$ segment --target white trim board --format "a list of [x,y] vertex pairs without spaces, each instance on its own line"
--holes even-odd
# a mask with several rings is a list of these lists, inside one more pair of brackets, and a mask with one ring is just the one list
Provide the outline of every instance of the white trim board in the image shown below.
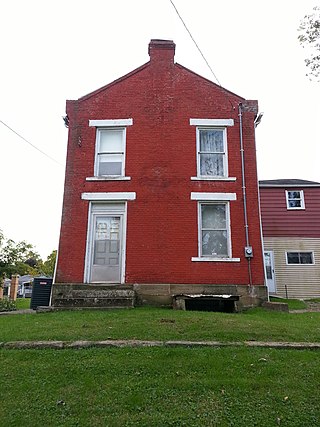
[[131,180],[131,177],[123,176],[95,176],[93,177],[86,177],[86,181],[118,181]]
[[191,192],[191,200],[202,201],[233,201],[237,200],[236,193],[207,193]]
[[221,258],[203,257],[193,257],[192,256],[191,261],[196,262],[240,262],[240,258]]
[[197,126],[234,126],[234,120],[232,119],[190,119],[190,125]]
[[81,195],[81,199],[83,200],[96,201],[114,201],[118,200],[122,201],[129,200],[135,200],[136,198],[136,192],[97,192],[95,193],[82,193]]
[[106,127],[125,126],[129,126],[133,125],[133,120],[132,118],[129,118],[125,119],[116,119],[96,120],[89,120],[89,126],[92,127]]
[[237,178],[235,177],[222,177],[204,176],[200,176],[198,177],[191,177],[190,179],[193,181],[236,181]]

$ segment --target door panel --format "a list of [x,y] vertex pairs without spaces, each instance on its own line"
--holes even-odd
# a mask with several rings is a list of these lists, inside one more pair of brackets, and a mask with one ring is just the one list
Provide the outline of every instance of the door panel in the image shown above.
[[120,283],[121,261],[121,216],[119,216],[93,214],[93,229],[92,242],[93,246],[91,268],[91,282]]
[[269,291],[269,293],[276,293],[275,281],[274,268],[274,264],[273,251],[265,251],[264,254],[264,258],[265,270],[267,286]]

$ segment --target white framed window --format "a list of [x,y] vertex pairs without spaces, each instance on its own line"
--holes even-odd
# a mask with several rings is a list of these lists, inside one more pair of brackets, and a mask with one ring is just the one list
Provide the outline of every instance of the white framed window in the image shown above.
[[191,200],[198,201],[198,257],[192,257],[192,261],[207,261],[240,262],[240,258],[232,258],[231,230],[230,223],[230,202],[237,200],[236,193],[205,193],[191,192]]
[[126,128],[133,125],[133,118],[128,118],[124,119],[115,119],[89,120],[89,127],[96,127],[95,163],[94,164],[94,177],[88,177],[85,179],[89,181],[100,180],[118,179],[123,180],[130,179],[130,177],[125,177],[125,161],[126,139]]
[[227,159],[227,141],[226,128],[210,127],[197,127],[197,177],[205,177],[203,178],[212,177],[224,178],[228,176]]
[[196,135],[197,177],[191,177],[191,180],[225,180],[235,181],[236,178],[228,176],[227,140],[227,127],[234,126],[234,119],[192,119],[190,121],[190,126],[196,126]]
[[229,202],[198,202],[198,220],[199,228],[198,232],[199,240],[199,258],[231,258],[230,220],[229,207]]
[[294,265],[309,264],[314,264],[314,254],[312,251],[292,252],[294,251],[290,252],[286,252],[286,263],[289,265],[296,264]]
[[96,141],[95,171],[94,172],[95,176],[100,177],[106,176],[121,177],[125,176],[125,151],[126,131],[126,127],[118,127],[116,128],[97,128]]
[[301,210],[305,209],[304,196],[303,190],[287,190],[285,191],[286,195],[286,201],[287,209],[290,210]]

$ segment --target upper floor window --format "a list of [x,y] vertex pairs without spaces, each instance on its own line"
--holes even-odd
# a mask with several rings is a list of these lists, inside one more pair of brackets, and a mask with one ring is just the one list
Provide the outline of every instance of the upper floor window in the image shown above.
[[98,129],[97,132],[96,155],[95,170],[95,176],[124,176],[124,172],[125,160],[124,156],[125,150],[125,128],[113,128],[109,129]]
[[289,211],[291,209],[296,210],[301,209],[305,209],[304,197],[303,190],[299,190],[291,191],[286,190],[286,200],[287,208]]
[[133,125],[133,119],[129,119],[117,119],[95,120],[89,120],[89,126],[94,126],[97,128],[96,133],[96,147],[95,154],[94,177],[86,179],[92,180],[96,177],[102,179],[131,179],[125,176],[125,160],[126,138],[126,127]]
[[287,264],[314,264],[313,252],[288,252],[286,253],[287,259]]
[[198,128],[197,131],[197,175],[200,177],[224,177],[228,175],[227,170],[226,134],[226,128]]
[[190,125],[196,126],[196,139],[197,161],[197,176],[190,179],[206,180],[235,180],[235,178],[228,178],[228,171],[227,146],[227,127],[235,125],[233,119],[190,119]]

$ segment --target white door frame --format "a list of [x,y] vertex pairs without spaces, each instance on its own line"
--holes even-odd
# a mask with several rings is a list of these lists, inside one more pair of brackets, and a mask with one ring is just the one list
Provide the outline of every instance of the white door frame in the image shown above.
[[112,203],[100,202],[94,202],[90,201],[88,211],[87,239],[86,244],[85,266],[84,271],[84,283],[90,283],[93,251],[93,241],[94,221],[95,215],[117,216],[121,217],[121,224],[122,222],[120,241],[121,252],[120,257],[121,262],[120,269],[120,282],[121,284],[125,283],[126,245],[127,212],[127,202]]
[[[274,294],[276,293],[276,287],[275,270],[274,255],[274,251],[272,250],[264,250],[264,268],[265,272],[266,284],[268,288],[268,292]],[[265,259],[265,254],[268,253],[270,254],[271,268],[272,275],[272,279],[268,279],[267,276],[266,266]],[[272,280],[272,284],[273,290],[270,289],[270,280]],[[269,282],[269,286],[268,284]]]

